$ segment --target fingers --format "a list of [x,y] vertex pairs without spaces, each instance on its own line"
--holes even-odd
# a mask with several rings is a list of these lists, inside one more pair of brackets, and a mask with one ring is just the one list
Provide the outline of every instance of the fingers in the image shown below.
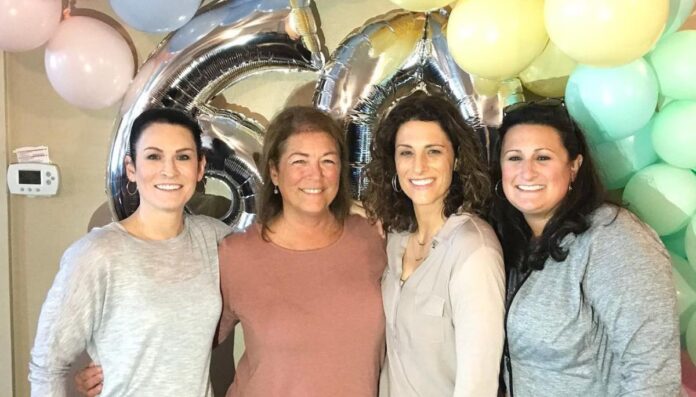
[[84,395],[90,397],[96,396],[101,392],[103,385],[103,375],[102,368],[93,363],[86,367],[76,374],[74,379],[77,391]]

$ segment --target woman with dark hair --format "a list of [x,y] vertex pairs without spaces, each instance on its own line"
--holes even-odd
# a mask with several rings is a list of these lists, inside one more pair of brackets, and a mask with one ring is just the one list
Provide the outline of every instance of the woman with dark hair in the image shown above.
[[372,159],[367,168],[369,183],[365,204],[368,214],[381,222],[388,235],[387,251],[388,267],[381,283],[386,320],[387,354],[380,382],[380,395],[397,397],[420,396],[496,396],[503,340],[504,296],[505,283],[501,248],[492,228],[479,217],[485,210],[491,187],[474,131],[463,120],[458,110],[448,101],[440,97],[417,93],[398,103],[380,123],[371,148]]
[[[128,181],[126,188],[131,196],[139,195],[139,207],[128,218],[91,231],[67,249],[61,260],[59,271],[42,308],[30,364],[30,378],[33,396],[65,396],[65,377],[72,362],[84,349],[101,368],[91,391],[106,397],[127,395],[212,396],[208,370],[211,354],[211,345],[221,308],[219,282],[217,244],[231,229],[213,218],[184,214],[184,207],[204,174],[205,160],[201,153],[200,128],[187,114],[171,109],[150,109],[135,118],[130,134],[129,153],[125,158]],[[107,381],[101,384],[101,370]]]
[[671,277],[669,256],[654,232],[627,210],[608,203],[583,135],[560,101],[521,103],[506,109],[494,158],[494,198],[491,216],[504,250],[508,276],[505,359],[504,364],[508,394],[512,396],[678,396],[680,388],[679,340],[675,295]]
[[242,323],[246,349],[238,365],[234,381],[226,395],[247,397],[262,396],[376,396],[384,345],[384,316],[381,304],[380,281],[386,261],[382,240],[372,226],[362,217],[348,215],[351,203],[348,181],[347,152],[343,131],[328,115],[312,107],[292,107],[284,110],[274,118],[265,133],[262,176],[266,183],[260,193],[258,223],[243,233],[229,236],[220,244],[220,266],[223,309],[218,335],[221,340],[231,334],[235,324]]

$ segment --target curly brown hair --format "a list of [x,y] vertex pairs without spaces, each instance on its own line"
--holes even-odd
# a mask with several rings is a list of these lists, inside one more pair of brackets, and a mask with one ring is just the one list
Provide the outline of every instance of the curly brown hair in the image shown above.
[[485,214],[490,196],[490,181],[480,144],[472,127],[466,124],[459,110],[448,100],[443,97],[417,92],[399,102],[380,122],[371,145],[371,160],[366,169],[368,184],[364,204],[370,219],[381,221],[385,232],[417,231],[417,222],[411,200],[401,191],[395,191],[392,187],[391,180],[396,173],[395,156],[395,144],[397,132],[402,125],[409,121],[430,121],[437,122],[446,134],[452,144],[456,158],[451,185],[444,201],[443,216],[448,217],[454,213],[469,212],[481,215]]
[[338,221],[342,223],[348,215],[352,204],[349,181],[348,151],[343,131],[339,124],[327,114],[313,107],[303,106],[295,106],[286,108],[276,115],[271,121],[265,133],[261,166],[261,175],[264,182],[258,194],[258,210],[257,221],[262,227],[262,236],[264,240],[268,241],[269,224],[283,211],[283,202],[282,195],[274,193],[274,185],[271,181],[271,168],[278,163],[285,149],[288,139],[293,135],[305,132],[320,132],[325,133],[335,141],[340,156],[341,166],[338,191],[336,196],[329,206],[329,209]]

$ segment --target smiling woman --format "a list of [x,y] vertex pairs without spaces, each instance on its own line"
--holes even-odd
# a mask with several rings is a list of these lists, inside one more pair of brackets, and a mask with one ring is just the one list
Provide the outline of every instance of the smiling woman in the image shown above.
[[368,166],[369,185],[365,204],[370,216],[381,221],[388,236],[387,250],[388,266],[382,281],[383,304],[386,316],[387,358],[381,372],[380,396],[406,397],[431,395],[444,396],[493,396],[497,394],[500,359],[503,345],[504,275],[501,249],[492,228],[478,216],[484,211],[490,188],[488,177],[473,130],[464,122],[460,113],[447,99],[417,93],[398,103],[381,122],[371,149],[372,161]]
[[495,152],[495,197],[491,216],[504,250],[508,276],[505,363],[505,382],[510,396],[611,396],[635,394],[661,396],[678,396],[680,388],[679,339],[675,297],[669,257],[656,234],[627,210],[605,202],[605,195],[583,135],[560,101],[516,104],[506,112],[500,130],[500,142]]
[[202,177],[205,161],[200,154],[200,129],[185,113],[170,109],[152,109],[142,113],[133,124],[127,161],[129,194],[139,193],[139,208],[128,218],[91,231],[67,250],[63,256],[59,271],[43,305],[30,364],[30,378],[33,396],[61,396],[65,394],[64,377],[74,359],[86,348],[91,358],[102,368],[104,382],[91,391],[102,396],[145,395],[211,396],[208,369],[213,338],[221,308],[218,280],[217,244],[231,229],[213,218],[184,215],[184,207]]
[[342,129],[329,116],[313,107],[290,107],[281,112],[270,122],[264,141],[263,179],[268,182],[261,189],[258,222],[243,233],[228,236],[220,245],[220,263],[223,310],[219,331],[219,339],[227,338],[237,323],[241,323],[244,333],[246,349],[239,362],[234,381],[226,396],[262,397],[269,396],[307,397],[339,396],[374,397],[377,393],[379,371],[384,348],[384,321],[379,284],[386,260],[382,240],[375,229],[363,218],[348,215],[350,204],[346,147]]

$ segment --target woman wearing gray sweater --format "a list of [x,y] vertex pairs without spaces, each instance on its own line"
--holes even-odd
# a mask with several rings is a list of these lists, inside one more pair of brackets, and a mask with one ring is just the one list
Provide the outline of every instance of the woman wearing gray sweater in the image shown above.
[[504,250],[508,279],[504,372],[508,395],[517,397],[536,396],[678,396],[680,388],[679,338],[675,296],[668,254],[653,231],[627,210],[605,203],[604,192],[590,157],[583,135],[569,116],[561,101],[520,104],[506,110],[494,165],[500,167],[494,175],[495,194],[492,218]]

